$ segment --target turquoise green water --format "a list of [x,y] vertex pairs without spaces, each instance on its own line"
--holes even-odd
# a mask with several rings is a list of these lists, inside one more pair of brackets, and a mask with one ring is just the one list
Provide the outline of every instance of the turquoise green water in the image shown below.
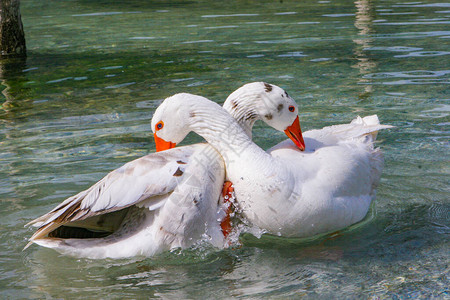
[[[278,1],[53,1],[22,0],[21,5],[29,57],[24,61],[9,61],[1,67],[2,90],[0,118],[0,287],[2,298],[224,298],[366,298],[449,298],[449,151],[450,5],[442,1],[396,1],[392,0]],[[53,251],[34,246],[21,252],[33,230],[23,225],[46,212],[64,199],[90,186],[110,171],[133,159],[154,151],[149,122],[161,99],[178,92],[197,93],[221,103],[231,91],[250,81],[265,81],[284,87],[300,106],[300,119],[303,130],[348,122],[357,115],[378,114],[382,122],[397,127],[380,133],[379,145],[384,151],[386,163],[376,202],[365,222],[334,236],[306,242],[273,237],[255,240],[244,236],[242,248],[219,251],[203,247],[163,254],[155,258],[94,261],[61,256]],[[254,131],[254,140],[265,149],[283,139],[283,135],[258,123]],[[190,135],[184,144],[201,141],[199,137]]]

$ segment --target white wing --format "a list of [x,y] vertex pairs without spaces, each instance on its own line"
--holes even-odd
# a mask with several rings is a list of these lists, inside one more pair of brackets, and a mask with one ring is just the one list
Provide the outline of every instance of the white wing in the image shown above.
[[[172,192],[183,175],[190,158],[198,146],[194,145],[172,149],[158,153],[153,153],[130,162],[113,171],[88,189],[68,198],[48,213],[28,223],[40,227],[30,239],[32,241],[44,236],[65,223],[80,221],[92,217],[117,211],[146,200],[146,207],[155,209],[163,205],[157,201],[164,201],[165,197],[154,197]],[[155,198],[153,203],[151,197]]]

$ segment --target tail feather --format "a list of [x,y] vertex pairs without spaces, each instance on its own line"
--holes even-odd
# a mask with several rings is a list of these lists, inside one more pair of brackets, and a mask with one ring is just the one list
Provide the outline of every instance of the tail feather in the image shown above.
[[386,129],[394,127],[395,126],[387,125],[381,125],[379,119],[377,115],[370,115],[372,116],[367,116],[362,118],[359,116],[350,123],[355,125],[362,126],[361,130],[362,128],[361,136],[365,135],[369,135],[372,137],[372,141],[375,141],[379,130]]
[[362,118],[359,116],[357,116],[357,118],[351,121],[351,124],[359,124],[368,126],[379,125],[380,125],[379,119],[377,115],[370,115],[372,116],[367,116]]
[[340,140],[353,139],[368,136],[371,138],[371,141],[375,141],[377,136],[378,131],[384,129],[391,128],[394,126],[388,125],[384,125],[380,124],[379,120],[376,114],[362,118],[359,116],[353,120],[348,124],[335,125],[323,128],[326,131],[333,135]]

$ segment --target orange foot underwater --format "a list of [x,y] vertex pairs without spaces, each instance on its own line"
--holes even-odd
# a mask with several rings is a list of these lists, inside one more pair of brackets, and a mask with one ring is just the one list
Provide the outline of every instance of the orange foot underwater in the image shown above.
[[232,228],[230,214],[232,213],[233,209],[231,200],[233,196],[234,189],[231,182],[229,181],[225,181],[223,186],[222,195],[224,198],[224,202],[227,206],[226,215],[224,218],[221,223],[221,227],[223,234],[225,238],[230,234]]

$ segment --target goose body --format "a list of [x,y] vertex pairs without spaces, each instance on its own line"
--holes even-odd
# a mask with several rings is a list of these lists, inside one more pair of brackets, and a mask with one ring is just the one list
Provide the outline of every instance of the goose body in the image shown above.
[[[293,187],[290,195],[286,195],[287,201],[279,201],[276,206],[268,201],[265,205],[251,203],[242,210],[250,212],[246,216],[260,227],[274,234],[293,237],[308,237],[341,229],[358,222],[362,220],[368,212],[371,202],[375,199],[376,191],[383,166],[383,157],[381,151],[373,147],[373,142],[376,137],[376,131],[391,126],[380,125],[376,115],[363,118],[356,118],[352,123],[332,126],[317,130],[305,131],[303,135],[306,147],[302,153],[289,139],[266,151],[272,156],[279,166],[279,170],[290,175],[286,182],[293,182]],[[283,185],[280,181],[279,189]]]
[[88,189],[66,200],[50,212],[32,222],[41,228],[31,237],[30,241],[45,247],[52,248],[61,253],[79,257],[98,258],[115,258],[135,256],[150,256],[174,248],[186,248],[200,240],[204,234],[208,234],[210,243],[216,246],[223,244],[223,236],[218,221],[218,203],[224,179],[224,166],[221,158],[216,151],[206,144],[196,144],[151,154],[130,162],[112,172]]
[[[219,106],[203,97],[187,94],[179,94],[165,100],[155,112],[152,122],[165,119],[166,115],[177,114],[183,129],[166,124],[167,130],[154,133],[166,141],[179,142],[189,131],[194,131],[206,139],[224,158],[228,178],[233,182],[237,201],[246,218],[252,223],[267,232],[288,237],[306,237],[341,229],[362,220],[366,214],[375,195],[375,188],[379,180],[383,163],[381,152],[372,146],[378,130],[391,127],[379,124],[377,116],[356,119],[349,124],[332,126],[304,133],[306,148],[302,153],[292,141],[285,141],[266,152],[252,142],[246,133],[237,122]],[[234,132],[232,137],[217,133],[227,131]],[[222,121],[214,123],[214,119]]]

